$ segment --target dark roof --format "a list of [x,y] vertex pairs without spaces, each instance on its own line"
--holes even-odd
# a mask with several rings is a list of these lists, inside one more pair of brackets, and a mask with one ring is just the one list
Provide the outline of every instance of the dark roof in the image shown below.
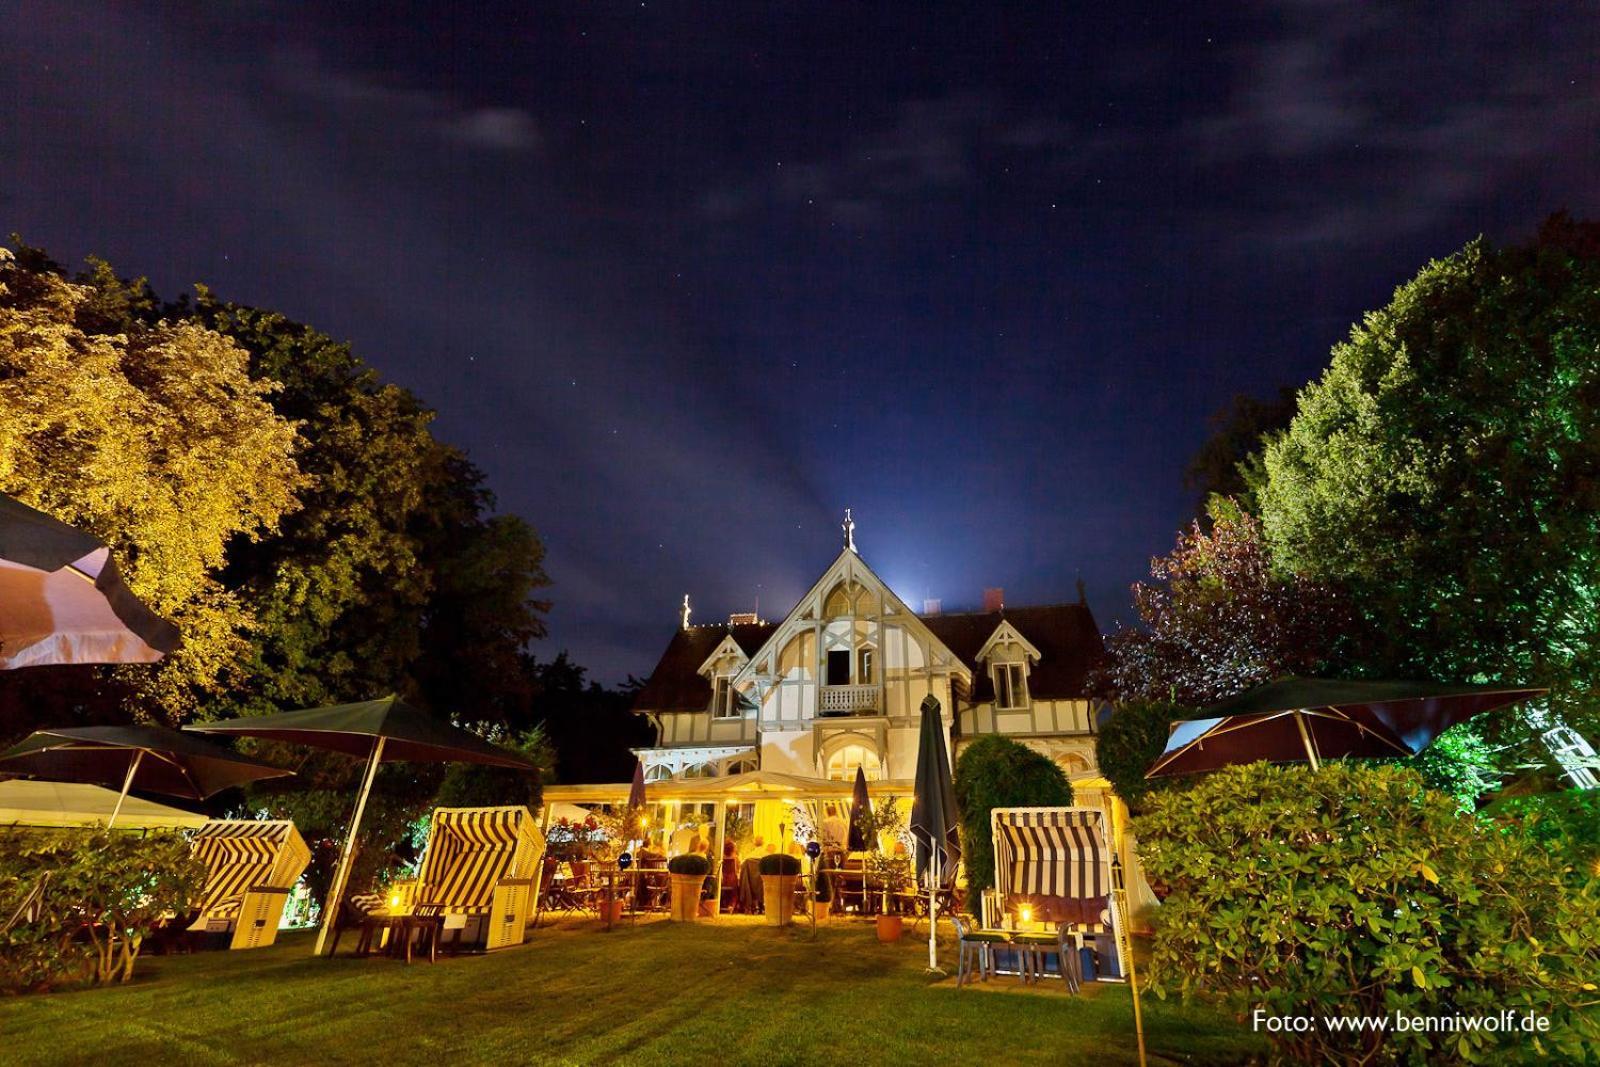
[[977,654],[1002,621],[1009,620],[1019,633],[1037,648],[1042,656],[1028,675],[1029,696],[1041,699],[1076,699],[1088,697],[1087,674],[1104,655],[1103,641],[1090,609],[1083,603],[1060,604],[1010,608],[996,612],[957,613],[921,616],[923,623],[974,672],[972,702],[985,702],[993,699],[993,684],[988,672],[978,668]]
[[[939,614],[919,617],[934,634],[974,672],[974,692],[969,699],[980,702],[993,699],[992,683],[986,671],[978,670],[977,654],[1003,618],[1008,620],[1041,652],[1041,659],[1029,675],[1029,693],[1039,699],[1070,699],[1087,697],[1086,674],[1104,654],[1101,636],[1088,606],[1079,603],[1007,608],[1004,612]],[[711,684],[697,670],[730,632],[748,657],[754,654],[779,625],[765,623],[752,625],[706,625],[677,630],[651,676],[632,704],[636,711],[679,711],[708,709],[711,699]]]
[[670,711],[705,710],[709,708],[712,694],[710,682],[697,671],[730,632],[747,657],[752,656],[777,628],[775,622],[741,625],[712,624],[677,630],[647,682],[635,697],[632,707],[638,711]]

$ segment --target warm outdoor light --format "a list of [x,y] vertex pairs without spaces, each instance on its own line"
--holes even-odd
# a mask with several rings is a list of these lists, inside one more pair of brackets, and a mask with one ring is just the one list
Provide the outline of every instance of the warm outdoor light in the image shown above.
[[1025,905],[1019,908],[1020,921],[1024,924],[1030,923],[1032,919],[1031,907]]
[[389,900],[390,907],[397,908],[400,906],[401,900],[399,894],[392,894]]

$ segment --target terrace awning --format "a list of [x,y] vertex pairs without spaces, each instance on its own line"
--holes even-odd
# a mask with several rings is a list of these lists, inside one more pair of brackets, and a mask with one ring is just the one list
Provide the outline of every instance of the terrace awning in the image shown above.
[[[702,778],[648,783],[650,802],[751,802],[764,799],[786,800],[849,799],[852,793],[852,783],[760,770],[717,778]],[[543,791],[545,804],[625,804],[629,797],[631,782],[546,786]],[[876,796],[911,796],[914,784],[909,778],[868,782],[869,794]]]
[[[16,779],[0,782],[0,826],[57,827],[81,826],[107,822],[117,807],[121,794],[116,790],[88,784]],[[117,829],[186,828],[198,827],[209,821],[207,816],[134,797],[123,799],[116,825]]]

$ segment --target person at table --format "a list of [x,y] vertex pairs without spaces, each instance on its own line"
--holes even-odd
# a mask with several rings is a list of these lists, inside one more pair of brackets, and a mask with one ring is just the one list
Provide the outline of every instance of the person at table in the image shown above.
[[830,805],[821,827],[824,846],[831,849],[844,850],[848,840],[848,821],[841,815],[838,807]]
[[637,856],[638,866],[644,869],[665,867],[667,857],[665,853],[656,850],[652,845],[647,844],[640,849]]

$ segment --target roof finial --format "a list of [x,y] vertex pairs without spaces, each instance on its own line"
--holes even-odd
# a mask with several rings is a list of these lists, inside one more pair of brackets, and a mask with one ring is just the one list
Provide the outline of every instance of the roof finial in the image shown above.
[[852,517],[852,509],[847,507],[845,511],[844,520],[841,526],[844,533],[844,547],[852,552],[857,551],[854,541],[854,534],[855,524]]
[[691,608],[689,595],[685,593],[680,610],[681,624],[681,628],[687,630],[690,625]]

